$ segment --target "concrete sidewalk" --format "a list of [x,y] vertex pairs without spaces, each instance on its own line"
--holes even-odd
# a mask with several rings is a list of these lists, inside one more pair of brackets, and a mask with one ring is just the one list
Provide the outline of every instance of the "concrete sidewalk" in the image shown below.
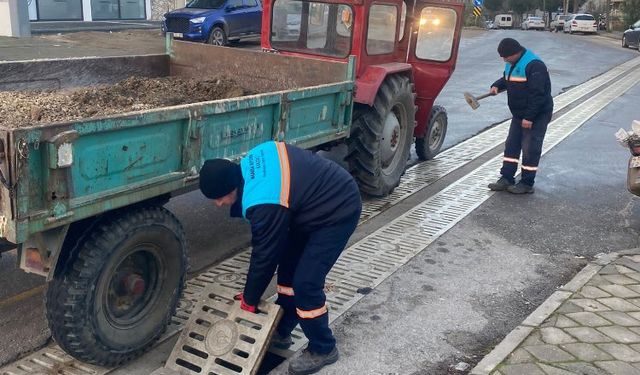
[[588,265],[568,283],[560,288],[514,330],[471,371],[470,375],[567,375],[571,374],[594,375],[606,374],[619,375],[640,375],[640,248],[604,255]]

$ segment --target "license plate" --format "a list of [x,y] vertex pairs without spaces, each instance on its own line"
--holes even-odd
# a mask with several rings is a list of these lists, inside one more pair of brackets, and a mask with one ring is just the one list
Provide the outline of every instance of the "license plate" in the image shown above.
[[632,157],[629,164],[629,168],[636,168],[640,167],[640,156],[634,156],[636,157]]
[[173,33],[173,37],[176,38],[183,38],[183,33]]

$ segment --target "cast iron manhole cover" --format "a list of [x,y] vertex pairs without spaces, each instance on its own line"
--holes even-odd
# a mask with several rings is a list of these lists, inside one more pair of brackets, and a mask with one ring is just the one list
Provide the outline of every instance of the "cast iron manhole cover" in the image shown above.
[[227,320],[218,320],[210,329],[206,338],[206,347],[209,354],[216,356],[220,356],[225,354],[232,350],[236,344],[238,337],[238,330],[235,324]]
[[241,275],[234,273],[224,273],[214,277],[214,281],[220,283],[229,283],[237,281],[241,279]]

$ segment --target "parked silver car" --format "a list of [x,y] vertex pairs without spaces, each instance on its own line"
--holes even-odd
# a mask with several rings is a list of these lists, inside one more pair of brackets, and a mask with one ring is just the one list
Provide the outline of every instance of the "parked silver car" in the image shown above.
[[571,18],[573,14],[557,14],[554,18],[550,24],[550,31],[562,31],[564,27],[565,21]]

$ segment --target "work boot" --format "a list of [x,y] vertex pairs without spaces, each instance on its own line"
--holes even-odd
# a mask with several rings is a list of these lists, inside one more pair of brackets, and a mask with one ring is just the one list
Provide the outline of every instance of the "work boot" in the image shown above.
[[489,189],[493,191],[504,191],[508,189],[510,187],[514,185],[514,184],[504,177],[500,177],[497,181],[488,185]]
[[514,194],[527,194],[534,193],[534,187],[520,182],[515,185],[512,185],[507,188],[507,192]]
[[327,365],[334,363],[339,359],[339,354],[336,346],[329,354],[317,354],[312,352],[308,349],[304,349],[301,355],[291,361],[289,365],[289,374],[294,375],[305,375],[312,374],[317,372]]
[[270,342],[271,346],[278,349],[285,350],[289,348],[293,343],[293,341],[291,335],[283,336],[279,333],[276,331],[273,335]]

